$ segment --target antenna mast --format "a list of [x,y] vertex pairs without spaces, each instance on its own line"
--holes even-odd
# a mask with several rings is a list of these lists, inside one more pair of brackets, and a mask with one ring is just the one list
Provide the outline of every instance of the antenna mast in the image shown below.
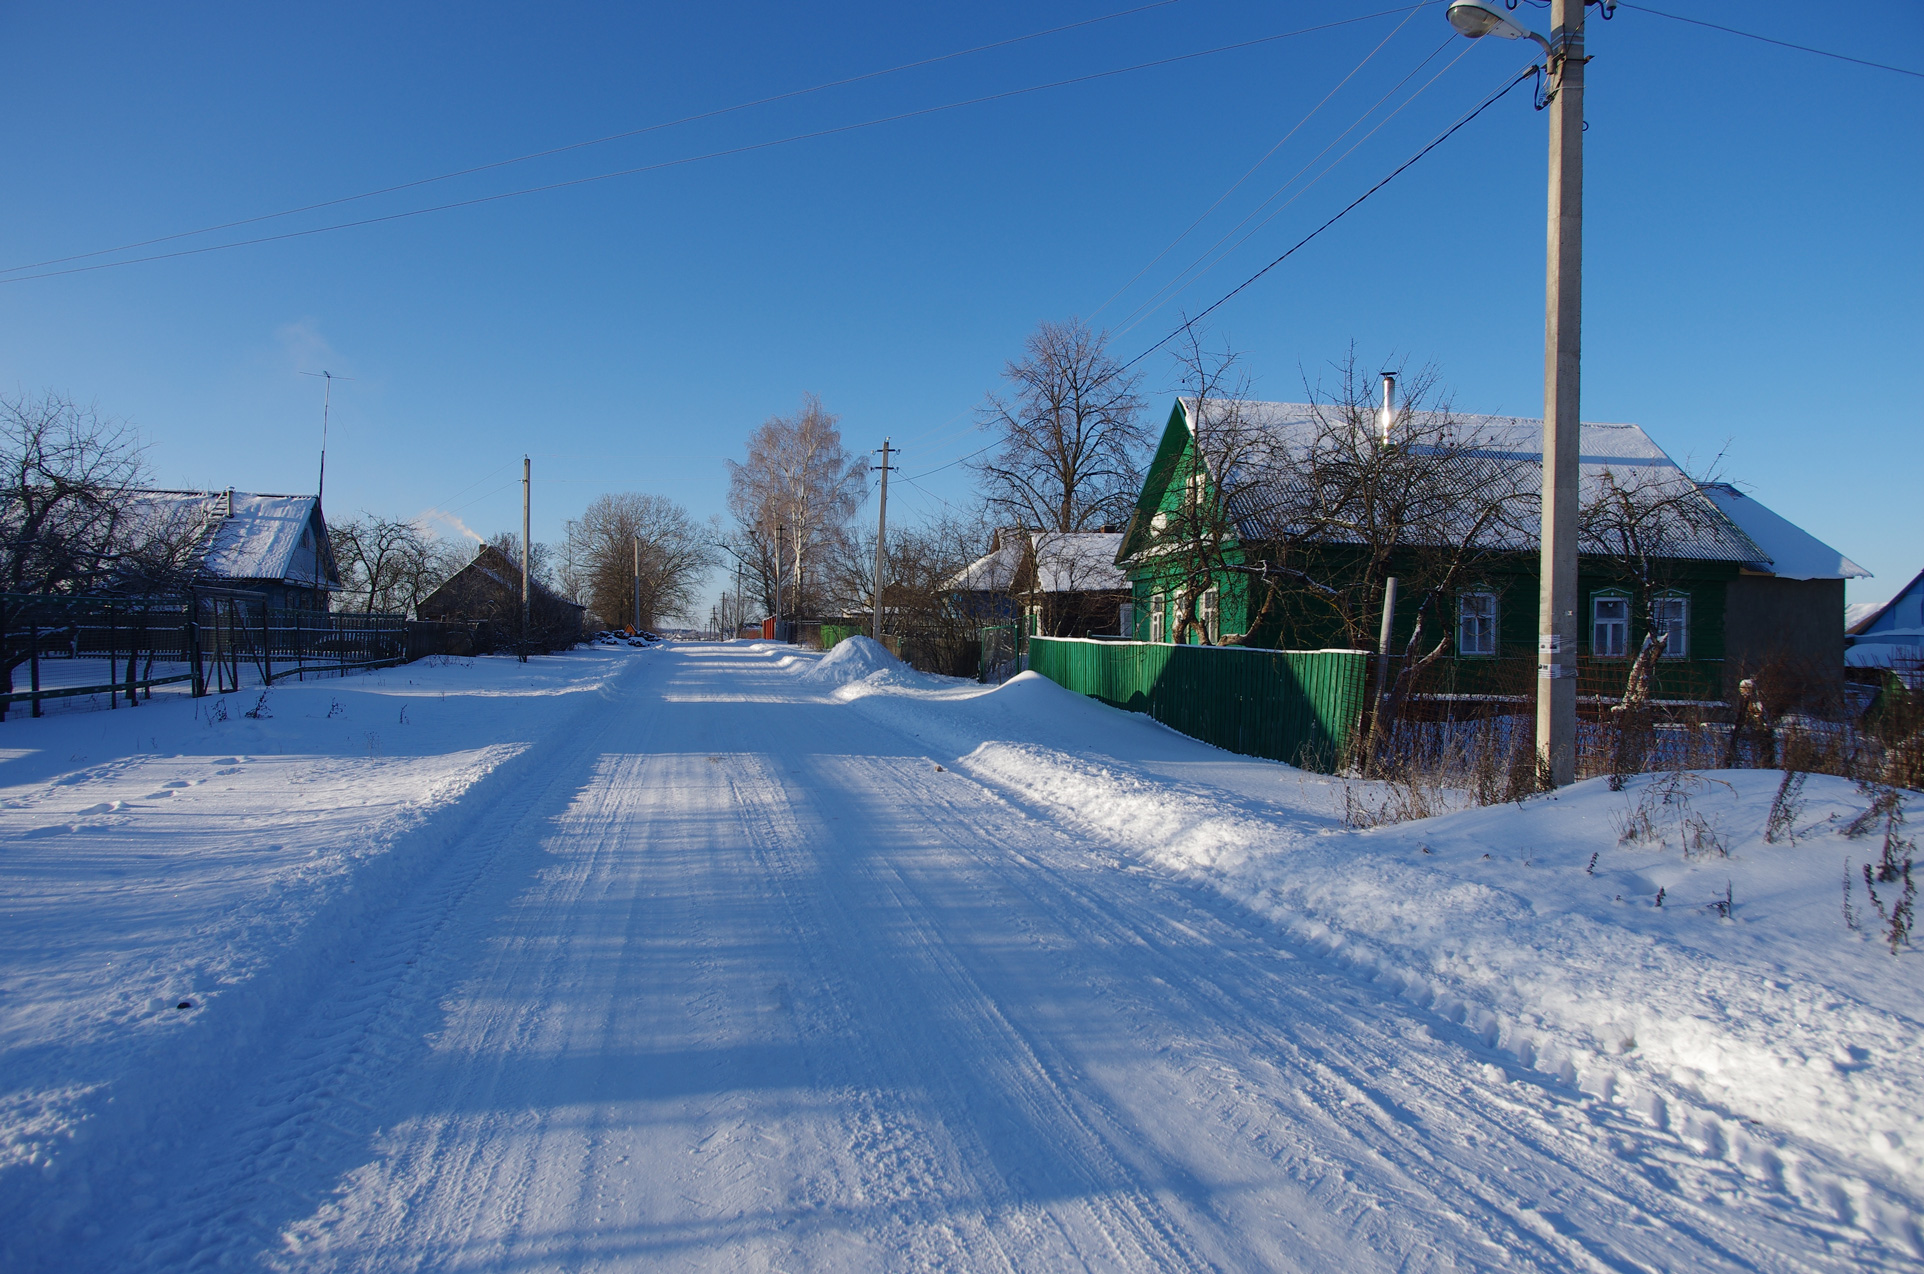
[[321,502],[324,493],[325,471],[325,461],[331,400],[331,389],[332,377],[331,373],[323,369],[324,388],[323,435],[320,456],[319,476],[317,483],[317,504]]
[[[331,387],[334,377],[330,371],[324,370],[318,372],[301,372],[300,374],[321,377],[325,382],[323,412],[323,434],[321,444],[319,474],[317,485],[317,506],[324,494],[325,474],[325,464],[331,404]],[[347,377],[341,377],[338,379],[354,379]]]

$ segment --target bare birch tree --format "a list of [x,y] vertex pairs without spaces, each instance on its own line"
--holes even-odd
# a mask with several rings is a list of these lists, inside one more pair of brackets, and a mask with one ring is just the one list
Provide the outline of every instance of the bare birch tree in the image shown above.
[[773,614],[777,579],[782,581],[784,609],[801,616],[825,600],[825,592],[814,570],[845,544],[849,522],[867,494],[867,462],[843,447],[837,417],[827,412],[817,397],[809,394],[796,414],[768,418],[750,437],[744,462],[728,461],[729,483],[728,506],[738,525],[728,547],[762,587],[765,602]]
[[1072,318],[1063,323],[1044,321],[1025,339],[1023,359],[1005,365],[1006,394],[991,393],[981,415],[983,426],[998,435],[999,447],[991,457],[974,466],[981,479],[988,508],[998,523],[1061,532],[1082,531],[1125,520],[1141,485],[1141,454],[1148,440],[1138,388],[1140,376],[1127,371],[1107,351],[1107,336]]

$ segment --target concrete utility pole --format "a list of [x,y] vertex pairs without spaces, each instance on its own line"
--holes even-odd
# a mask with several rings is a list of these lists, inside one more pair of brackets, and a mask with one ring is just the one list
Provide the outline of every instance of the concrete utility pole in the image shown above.
[[524,454],[523,499],[523,518],[521,552],[521,661],[526,662],[530,633],[530,568],[531,546],[530,540],[531,520],[531,459]]
[[639,533],[633,537],[633,629],[638,634],[642,628],[641,617],[640,576],[639,562],[642,542]]
[[1556,787],[1575,779],[1577,670],[1577,542],[1580,433],[1580,355],[1582,232],[1582,155],[1585,0],[1552,0],[1551,56],[1549,60],[1549,171],[1545,354],[1545,402],[1542,483],[1538,682],[1536,737],[1540,767]]
[[1597,3],[1608,18],[1616,0],[1551,0],[1552,33],[1548,39],[1522,26],[1499,0],[1451,0],[1445,15],[1459,33],[1472,38],[1534,39],[1545,50],[1550,131],[1546,274],[1545,399],[1542,478],[1538,680],[1536,739],[1540,772],[1555,787],[1574,781],[1576,752],[1578,500],[1579,496],[1582,148],[1585,65],[1584,21],[1587,3]]
[[775,638],[780,639],[782,617],[782,571],[783,567],[782,550],[782,526],[778,523],[775,529],[774,582],[774,619],[776,627]]
[[878,526],[878,538],[876,547],[872,636],[879,644],[882,639],[883,607],[886,530],[886,511],[891,450],[890,439],[885,437],[884,447],[880,451],[882,458]]

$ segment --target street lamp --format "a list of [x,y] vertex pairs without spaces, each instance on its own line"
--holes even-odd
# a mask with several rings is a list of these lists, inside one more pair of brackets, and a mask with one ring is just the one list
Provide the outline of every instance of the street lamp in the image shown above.
[[1547,40],[1512,20],[1502,0],[1452,0],[1446,15],[1453,28],[1468,37],[1532,38],[1545,50],[1548,81],[1544,105],[1550,121],[1545,330],[1545,377],[1536,737],[1539,771],[1554,787],[1569,784],[1575,778],[1577,607],[1577,528],[1579,461],[1583,89],[1585,62],[1583,25],[1587,3],[1599,4],[1607,19],[1615,0],[1551,0],[1551,35]]
[[1513,40],[1524,38],[1534,39],[1549,54],[1552,50],[1548,40],[1513,21],[1494,0],[1454,0],[1447,9],[1446,16],[1451,25],[1462,35],[1474,39],[1490,35]]

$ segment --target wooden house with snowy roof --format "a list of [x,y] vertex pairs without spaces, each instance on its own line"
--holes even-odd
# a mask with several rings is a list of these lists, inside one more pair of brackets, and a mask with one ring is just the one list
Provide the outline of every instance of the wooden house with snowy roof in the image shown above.
[[[1433,544],[1398,539],[1390,561],[1374,561],[1371,587],[1355,587],[1372,545],[1352,530],[1367,523],[1365,485],[1354,472],[1331,479],[1329,492],[1282,488],[1323,481],[1304,457],[1345,426],[1312,404],[1178,400],[1172,411],[1115,559],[1132,587],[1136,640],[1200,640],[1287,649],[1376,647],[1383,575],[1421,575],[1421,560],[1469,545],[1468,567],[1453,570],[1448,596],[1430,596],[1423,648],[1447,639],[1447,657],[1431,688],[1441,698],[1530,697],[1538,644],[1538,547],[1542,424],[1532,419],[1405,412],[1393,418],[1408,435],[1371,438],[1352,448],[1353,469],[1369,465],[1370,446],[1434,447],[1457,472],[1443,486],[1473,495],[1455,510],[1445,501],[1423,525]],[[1647,556],[1633,568],[1622,545],[1588,522],[1579,536],[1579,686],[1592,703],[1620,693],[1629,664],[1653,629],[1668,637],[1654,692],[1674,700],[1717,701],[1733,693],[1735,680],[1772,664],[1797,666],[1803,676],[1842,687],[1844,581],[1868,572],[1731,485],[1695,483],[1638,425],[1582,424],[1579,502],[1601,508],[1600,496],[1628,492],[1648,503]],[[1220,553],[1200,580],[1187,544],[1199,534],[1185,510],[1218,498]],[[1402,653],[1413,629],[1418,599],[1406,591],[1395,609],[1391,651]],[[1232,420],[1241,445],[1225,449],[1213,441],[1221,420]],[[1502,512],[1484,517],[1476,501]]]
[[319,500],[316,496],[240,492],[230,488],[217,491],[144,489],[128,492],[128,512],[137,541],[170,546],[174,572],[196,586],[230,588],[262,594],[272,607],[326,612],[331,594],[343,586]]
[[1017,527],[996,530],[988,553],[967,565],[947,582],[947,592],[981,625],[1020,620],[1027,635],[1074,636],[1117,633],[1123,609],[1130,601],[1130,582],[1115,561],[1123,535],[1110,529],[1084,532],[1056,532]]

